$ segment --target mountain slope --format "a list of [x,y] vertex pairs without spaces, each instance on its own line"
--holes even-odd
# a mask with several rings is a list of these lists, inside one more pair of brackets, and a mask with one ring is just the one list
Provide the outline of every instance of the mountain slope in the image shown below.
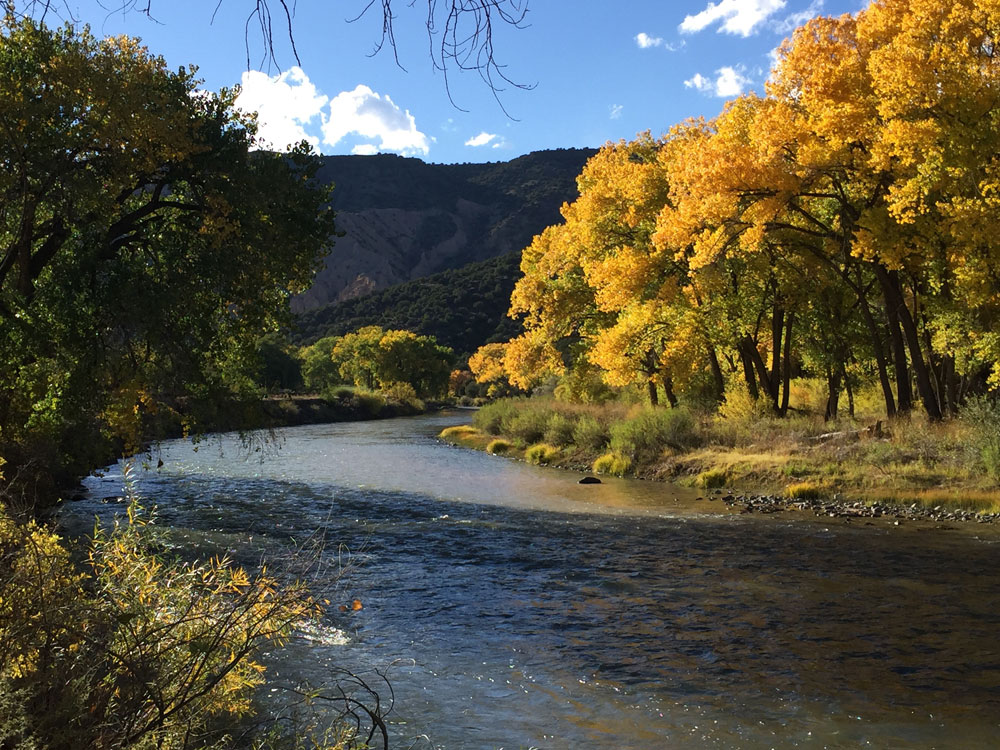
[[596,152],[592,149],[564,149],[531,153],[506,163],[439,165],[393,155],[325,157],[318,179],[335,184],[331,204],[337,212],[337,226],[345,235],[337,239],[311,289],[293,299],[292,310],[300,314],[438,272],[521,250],[546,226],[560,221],[559,207],[576,197],[576,178],[588,158]]

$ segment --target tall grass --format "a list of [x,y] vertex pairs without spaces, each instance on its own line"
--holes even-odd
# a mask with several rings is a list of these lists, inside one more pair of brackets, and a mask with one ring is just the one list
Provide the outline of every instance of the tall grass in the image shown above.
[[[786,418],[776,418],[765,401],[754,402],[741,388],[733,388],[719,411],[637,405],[623,401],[598,404],[567,403],[551,398],[509,399],[482,408],[474,420],[481,431],[505,439],[522,450],[541,443],[562,449],[562,455],[575,463],[591,462],[596,472],[619,474],[689,476],[698,487],[730,486],[789,493],[800,498],[813,486],[825,494],[839,492],[870,494],[953,491],[986,493],[980,503],[1000,496],[1000,405],[990,400],[971,401],[957,418],[933,424],[919,411],[907,418],[888,422],[878,409],[877,391],[865,386],[855,391],[856,420],[844,413],[834,422],[823,421],[822,409],[826,399],[820,381],[802,379],[793,390],[792,410]],[[881,420],[881,432],[866,430]],[[812,406],[811,412],[795,405]]]
[[625,420],[612,424],[610,431],[610,446],[613,452],[629,458],[634,462],[646,462],[655,458],[668,448],[678,451],[693,447],[700,442],[696,429],[696,423],[691,413],[685,409],[664,409],[644,407]]

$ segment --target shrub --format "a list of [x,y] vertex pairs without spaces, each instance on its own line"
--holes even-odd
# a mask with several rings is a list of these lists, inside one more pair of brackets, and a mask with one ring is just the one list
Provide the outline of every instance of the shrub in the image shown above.
[[967,448],[973,453],[972,459],[977,462],[991,479],[995,481],[1000,480],[1000,404],[983,397],[970,399],[960,414],[972,429],[972,435]]
[[538,443],[529,447],[525,453],[525,460],[530,463],[538,465],[547,465],[557,460],[561,457],[561,452],[559,448],[554,446],[543,443]]
[[493,440],[487,445],[486,450],[489,453],[495,455],[501,455],[507,453],[512,448],[512,444],[508,441],[502,438],[498,438]]
[[527,408],[522,408],[511,421],[506,431],[520,443],[528,445],[542,441],[545,436],[547,422],[550,415],[548,410],[531,406]]
[[685,409],[663,409],[647,407],[624,421],[613,424],[610,431],[610,446],[613,452],[628,457],[632,462],[653,460],[667,447],[679,450],[696,445],[698,441],[693,416]]
[[593,469],[595,473],[608,474],[621,477],[631,470],[632,462],[628,457],[613,453],[607,453],[596,459],[593,465]]
[[460,440],[478,434],[478,430],[474,427],[469,425],[459,425],[446,428],[439,433],[439,438],[445,440]]
[[362,413],[369,416],[377,416],[382,410],[385,405],[385,398],[380,394],[368,391],[358,390],[353,393],[352,400],[352,404]]
[[381,390],[386,399],[410,406],[421,411],[425,408],[423,401],[418,398],[415,389],[411,384],[404,382],[394,382]]
[[56,535],[35,525],[14,523],[0,504],[0,665],[0,730],[6,747],[169,747],[214,746],[209,722],[229,722],[252,711],[251,694],[263,683],[263,667],[256,661],[262,649],[283,643],[297,623],[320,612],[301,586],[280,587],[273,578],[249,575],[222,556],[201,564],[180,562],[157,553],[156,540],[134,497],[130,496],[128,520],[96,535],[82,573],[73,570],[68,553]]
[[355,392],[353,388],[348,386],[337,386],[324,390],[323,394],[323,398],[329,401],[334,400],[348,400],[353,398]]
[[473,419],[473,424],[483,432],[493,435],[500,435],[508,432],[509,424],[518,413],[520,405],[524,403],[524,399],[503,399],[485,405],[477,411]]
[[789,485],[785,488],[784,494],[787,499],[810,500],[818,499],[823,496],[825,489],[824,487],[814,482],[802,482]]
[[597,418],[585,414],[579,418],[574,427],[572,438],[574,444],[582,449],[590,451],[600,451],[607,446],[609,439],[608,429]]
[[544,436],[544,441],[561,447],[573,444],[574,422],[572,419],[560,413],[552,413],[547,420]]
[[717,469],[711,469],[702,472],[695,478],[695,485],[700,488],[707,489],[722,487],[728,482],[728,475],[725,470]]

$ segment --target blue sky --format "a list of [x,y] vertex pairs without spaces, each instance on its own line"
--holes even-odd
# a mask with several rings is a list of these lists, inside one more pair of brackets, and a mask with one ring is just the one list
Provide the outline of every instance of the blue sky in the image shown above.
[[207,89],[243,84],[240,105],[259,112],[262,136],[277,148],[305,136],[324,154],[394,152],[438,163],[504,161],[538,149],[600,145],[648,130],[658,135],[689,116],[716,116],[726,99],[749,90],[762,91],[774,50],[795,26],[812,16],[857,12],[864,0],[572,0],[528,0],[525,28],[496,28],[495,53],[510,78],[533,89],[510,88],[499,93],[503,109],[475,73],[451,75],[452,104],[441,74],[431,67],[425,26],[427,3],[395,0],[399,68],[389,48],[371,56],[381,34],[380,10],[349,23],[366,5],[366,0],[298,0],[294,28],[301,68],[285,42],[276,47],[278,67],[264,63],[260,43],[250,42],[251,68],[248,72],[244,25],[253,0],[223,0],[212,22],[216,0],[152,0],[155,22],[135,12],[102,12],[96,0],[69,0],[75,17],[89,22],[95,34],[129,34],[141,37],[153,53],[163,55],[172,67],[195,63]]

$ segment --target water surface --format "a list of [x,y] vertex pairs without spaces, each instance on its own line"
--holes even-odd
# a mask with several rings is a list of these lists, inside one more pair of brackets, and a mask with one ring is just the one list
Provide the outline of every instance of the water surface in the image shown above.
[[[208,551],[228,550],[250,565],[261,556],[280,556],[322,528],[330,575],[345,558],[353,563],[333,590],[334,603],[362,600],[359,612],[331,612],[326,625],[337,637],[302,639],[271,665],[276,679],[322,681],[340,666],[366,674],[388,667],[396,702],[391,718],[396,745],[447,748],[766,748],[770,747],[987,748],[1000,747],[1000,534],[980,525],[948,531],[925,525],[850,525],[741,516],[684,488],[624,480],[581,486],[575,473],[536,467],[446,445],[434,438],[442,427],[467,420],[467,413],[416,418],[293,428],[283,431],[280,445],[248,452],[231,435],[193,447],[182,440],[161,446],[162,468],[136,472],[139,490],[158,504],[158,518],[176,544]],[[122,493],[120,471],[90,480],[90,499],[70,505],[65,522],[79,525],[122,508],[101,498]]]

